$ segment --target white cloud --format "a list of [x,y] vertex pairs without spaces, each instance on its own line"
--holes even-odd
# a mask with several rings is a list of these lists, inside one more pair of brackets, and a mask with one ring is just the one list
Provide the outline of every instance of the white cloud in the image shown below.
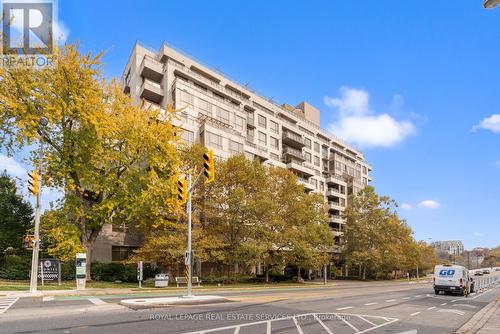
[[478,129],[482,129],[489,130],[495,133],[500,133],[500,114],[494,114],[491,116],[483,119],[479,124],[474,126],[473,129],[474,131]]
[[411,205],[407,203],[402,203],[401,206],[402,209],[407,210],[407,211],[412,210],[412,205]]
[[432,200],[423,200],[417,205],[422,208],[435,209],[440,207],[440,203],[436,201]]
[[25,168],[13,158],[0,154],[0,172],[7,171],[7,173],[14,177],[18,177],[25,178],[27,172]]
[[[327,106],[337,109],[339,114],[339,119],[334,123],[329,125],[329,129],[337,136],[355,144],[366,147],[377,147],[375,146],[389,147],[395,145],[416,132],[415,127],[411,121],[405,120],[398,120],[386,113],[380,114],[375,114],[371,109],[369,103],[369,93],[363,90],[346,87],[340,87],[340,98],[324,97],[324,101]],[[400,109],[404,103],[402,96],[396,94],[393,99],[390,109]]]

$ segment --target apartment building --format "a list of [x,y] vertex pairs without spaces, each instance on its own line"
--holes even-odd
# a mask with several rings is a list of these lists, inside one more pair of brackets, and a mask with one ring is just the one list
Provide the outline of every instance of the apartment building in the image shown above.
[[463,253],[464,251],[464,246],[462,242],[458,240],[451,240],[447,241],[436,241],[432,243],[432,244],[438,252],[441,252],[446,253],[452,255],[459,255]]
[[[371,181],[370,173],[371,168],[359,150],[347,144],[332,134],[320,128],[320,111],[306,102],[301,102],[295,106],[285,103],[280,105],[258,94],[246,85],[241,85],[234,80],[164,43],[157,52],[138,43],[133,48],[122,78],[123,90],[130,95],[134,102],[145,108],[164,108],[170,104],[176,109],[180,109],[177,125],[183,129],[182,139],[189,143],[199,142],[213,149],[216,156],[223,159],[236,154],[243,154],[250,159],[258,159],[261,163],[289,169],[297,175],[299,181],[307,192],[317,192],[324,195],[329,207],[329,223],[337,242],[342,233],[345,224],[341,215],[346,206],[349,194],[355,193]],[[114,247],[125,247],[128,245],[117,245]]]

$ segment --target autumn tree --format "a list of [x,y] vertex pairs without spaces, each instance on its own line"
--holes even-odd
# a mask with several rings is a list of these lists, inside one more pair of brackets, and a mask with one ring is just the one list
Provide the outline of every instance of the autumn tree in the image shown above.
[[[177,140],[176,131],[170,120],[173,116],[173,110],[161,111],[157,109],[143,110],[132,104],[116,82],[108,82],[103,78],[101,55],[81,54],[76,45],[69,45],[55,52],[53,65],[41,68],[27,67],[0,67],[0,146],[11,154],[24,147],[44,143],[44,155],[39,157],[34,151],[31,156],[33,163],[42,163],[44,184],[64,192],[63,206],[66,212],[72,212],[71,217],[65,217],[67,222],[77,227],[81,244],[90,259],[95,240],[105,223],[128,222],[141,226],[150,224],[159,225],[168,220],[167,216],[175,205],[172,194],[178,161],[175,144]],[[48,120],[48,125],[40,129],[39,121],[42,116]],[[90,265],[86,276],[90,278]]]

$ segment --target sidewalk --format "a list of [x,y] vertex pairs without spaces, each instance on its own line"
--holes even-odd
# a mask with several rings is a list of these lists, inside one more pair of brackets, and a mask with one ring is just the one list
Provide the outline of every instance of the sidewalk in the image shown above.
[[495,308],[491,316],[480,330],[475,333],[482,334],[493,334],[500,333],[500,298],[497,298]]
[[490,303],[477,313],[466,323],[458,330],[453,333],[458,334],[495,334],[500,333],[500,297]]

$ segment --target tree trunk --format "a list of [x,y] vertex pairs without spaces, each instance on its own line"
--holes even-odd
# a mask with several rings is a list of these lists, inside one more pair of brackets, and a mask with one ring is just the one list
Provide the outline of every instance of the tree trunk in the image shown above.
[[93,243],[85,243],[83,246],[85,250],[86,254],[86,279],[87,281],[91,281],[91,269],[90,271],[91,263],[91,259],[93,247]]
[[300,282],[301,269],[302,268],[298,267],[297,280],[297,282]]
[[366,280],[366,265],[364,265],[363,268],[363,278],[361,279]]
[[268,283],[269,283],[269,276],[270,268],[268,267],[266,267],[265,282]]

